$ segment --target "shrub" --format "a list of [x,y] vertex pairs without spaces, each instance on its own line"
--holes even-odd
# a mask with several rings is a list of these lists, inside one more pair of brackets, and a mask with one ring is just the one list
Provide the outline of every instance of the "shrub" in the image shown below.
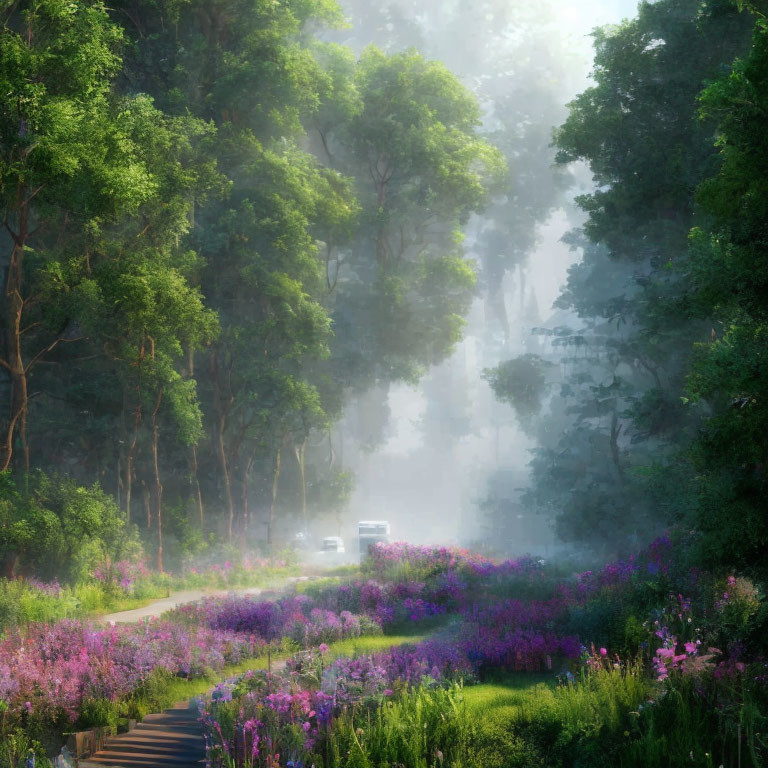
[[21,730],[18,730],[4,735],[0,740],[0,768],[17,768],[25,763],[30,754],[34,754],[36,768],[51,768],[51,764],[46,755],[44,749],[40,743],[33,740]]
[[102,698],[86,698],[80,705],[80,709],[77,724],[78,729],[85,730],[90,728],[111,726],[116,728],[120,714],[118,704],[114,701]]
[[66,478],[49,477],[39,471],[29,479],[27,491],[20,493],[7,472],[0,475],[0,560],[5,562],[7,572],[12,576],[21,571],[43,579],[61,578],[72,584],[86,580],[105,558],[115,561],[125,558],[136,558],[141,552],[135,531],[127,526],[113,498],[102,491],[98,484],[85,488]]

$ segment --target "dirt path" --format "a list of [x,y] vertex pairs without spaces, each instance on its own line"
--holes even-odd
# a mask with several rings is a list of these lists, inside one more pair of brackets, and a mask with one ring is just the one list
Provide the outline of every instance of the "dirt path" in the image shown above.
[[290,584],[303,580],[307,577],[289,577],[288,579],[267,587],[258,587],[224,590],[189,590],[172,593],[169,597],[156,600],[143,607],[114,613],[99,617],[99,621],[110,623],[129,623],[141,621],[142,619],[159,616],[163,613],[179,606],[213,596],[226,596],[231,594],[244,595],[258,595],[283,591]]

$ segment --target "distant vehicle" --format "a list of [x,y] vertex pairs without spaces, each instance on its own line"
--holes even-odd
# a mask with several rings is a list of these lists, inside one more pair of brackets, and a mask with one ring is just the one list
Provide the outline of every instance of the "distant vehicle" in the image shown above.
[[327,553],[331,552],[334,553],[345,553],[345,547],[342,538],[335,536],[331,536],[329,537],[325,537],[322,541],[321,551]]
[[390,524],[386,521],[359,521],[358,526],[359,552],[361,561],[368,557],[370,546],[377,543],[388,543],[390,534]]

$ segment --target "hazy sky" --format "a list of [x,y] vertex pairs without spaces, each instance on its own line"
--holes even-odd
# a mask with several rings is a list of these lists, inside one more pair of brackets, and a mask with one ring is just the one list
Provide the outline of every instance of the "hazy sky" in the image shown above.
[[586,35],[595,27],[619,22],[625,18],[629,18],[635,15],[638,4],[637,0],[572,0],[553,0],[553,4],[561,16],[564,29],[573,31],[575,35]]
[[[561,18],[562,27],[570,36],[574,51],[581,55],[583,62],[583,87],[588,86],[588,77],[591,70],[592,54],[592,40],[590,33],[594,28],[608,24],[617,24],[636,15],[638,0],[551,0]],[[530,259],[528,279],[535,288],[542,317],[546,319],[553,302],[559,294],[560,288],[566,277],[568,268],[574,260],[574,254],[559,240],[570,227],[562,213],[557,213],[540,231],[540,248]]]

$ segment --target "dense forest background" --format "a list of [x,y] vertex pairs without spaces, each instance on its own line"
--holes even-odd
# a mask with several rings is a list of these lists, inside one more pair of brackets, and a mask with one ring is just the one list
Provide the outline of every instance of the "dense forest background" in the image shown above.
[[734,566],[762,573],[766,531],[764,273],[767,202],[765,182],[767,35],[763,5],[749,3],[641,2],[635,20],[595,34],[594,84],[570,104],[570,116],[555,133],[559,162],[587,161],[597,188],[576,200],[588,216],[585,226],[567,237],[583,258],[573,266],[558,303],[563,323],[537,329],[548,342],[548,352],[509,360],[486,374],[499,397],[510,403],[539,443],[532,464],[532,482],[524,496],[525,506],[553,522],[560,538],[598,550],[633,549],[653,532],[674,526],[694,532],[698,556],[710,566]]
[[[487,371],[487,379],[537,445],[523,503],[541,526],[554,526],[561,539],[603,553],[634,547],[674,524],[697,531],[699,551],[708,561],[760,572],[765,539],[766,369],[765,361],[768,35],[762,4],[681,0],[641,3],[635,20],[596,32],[594,84],[576,99],[555,137],[561,169],[553,169],[552,129],[565,114],[554,83],[567,79],[567,62],[541,60],[536,35],[555,34],[532,4],[423,3],[417,19],[384,2],[376,18],[350,3],[343,13],[333,0],[138,0],[112,3],[35,0],[3,3],[0,43],[0,259],[4,280],[0,364],[2,497],[0,539],[7,574],[31,568],[53,574],[68,556],[54,541],[99,537],[117,553],[137,525],[158,569],[219,542],[272,550],[315,516],[341,517],[354,481],[334,447],[333,429],[348,405],[398,382],[414,382],[453,352],[473,298],[483,291],[502,336],[511,332],[500,287],[507,273],[523,278],[541,223],[567,202],[574,160],[589,164],[597,189],[577,199],[588,221],[568,236],[577,260],[558,303],[564,322],[539,328],[533,351]],[[485,45],[459,57],[466,18],[473,18]],[[484,510],[502,530],[519,507],[498,499]],[[379,27],[380,47],[361,47],[354,35],[366,25]]]

